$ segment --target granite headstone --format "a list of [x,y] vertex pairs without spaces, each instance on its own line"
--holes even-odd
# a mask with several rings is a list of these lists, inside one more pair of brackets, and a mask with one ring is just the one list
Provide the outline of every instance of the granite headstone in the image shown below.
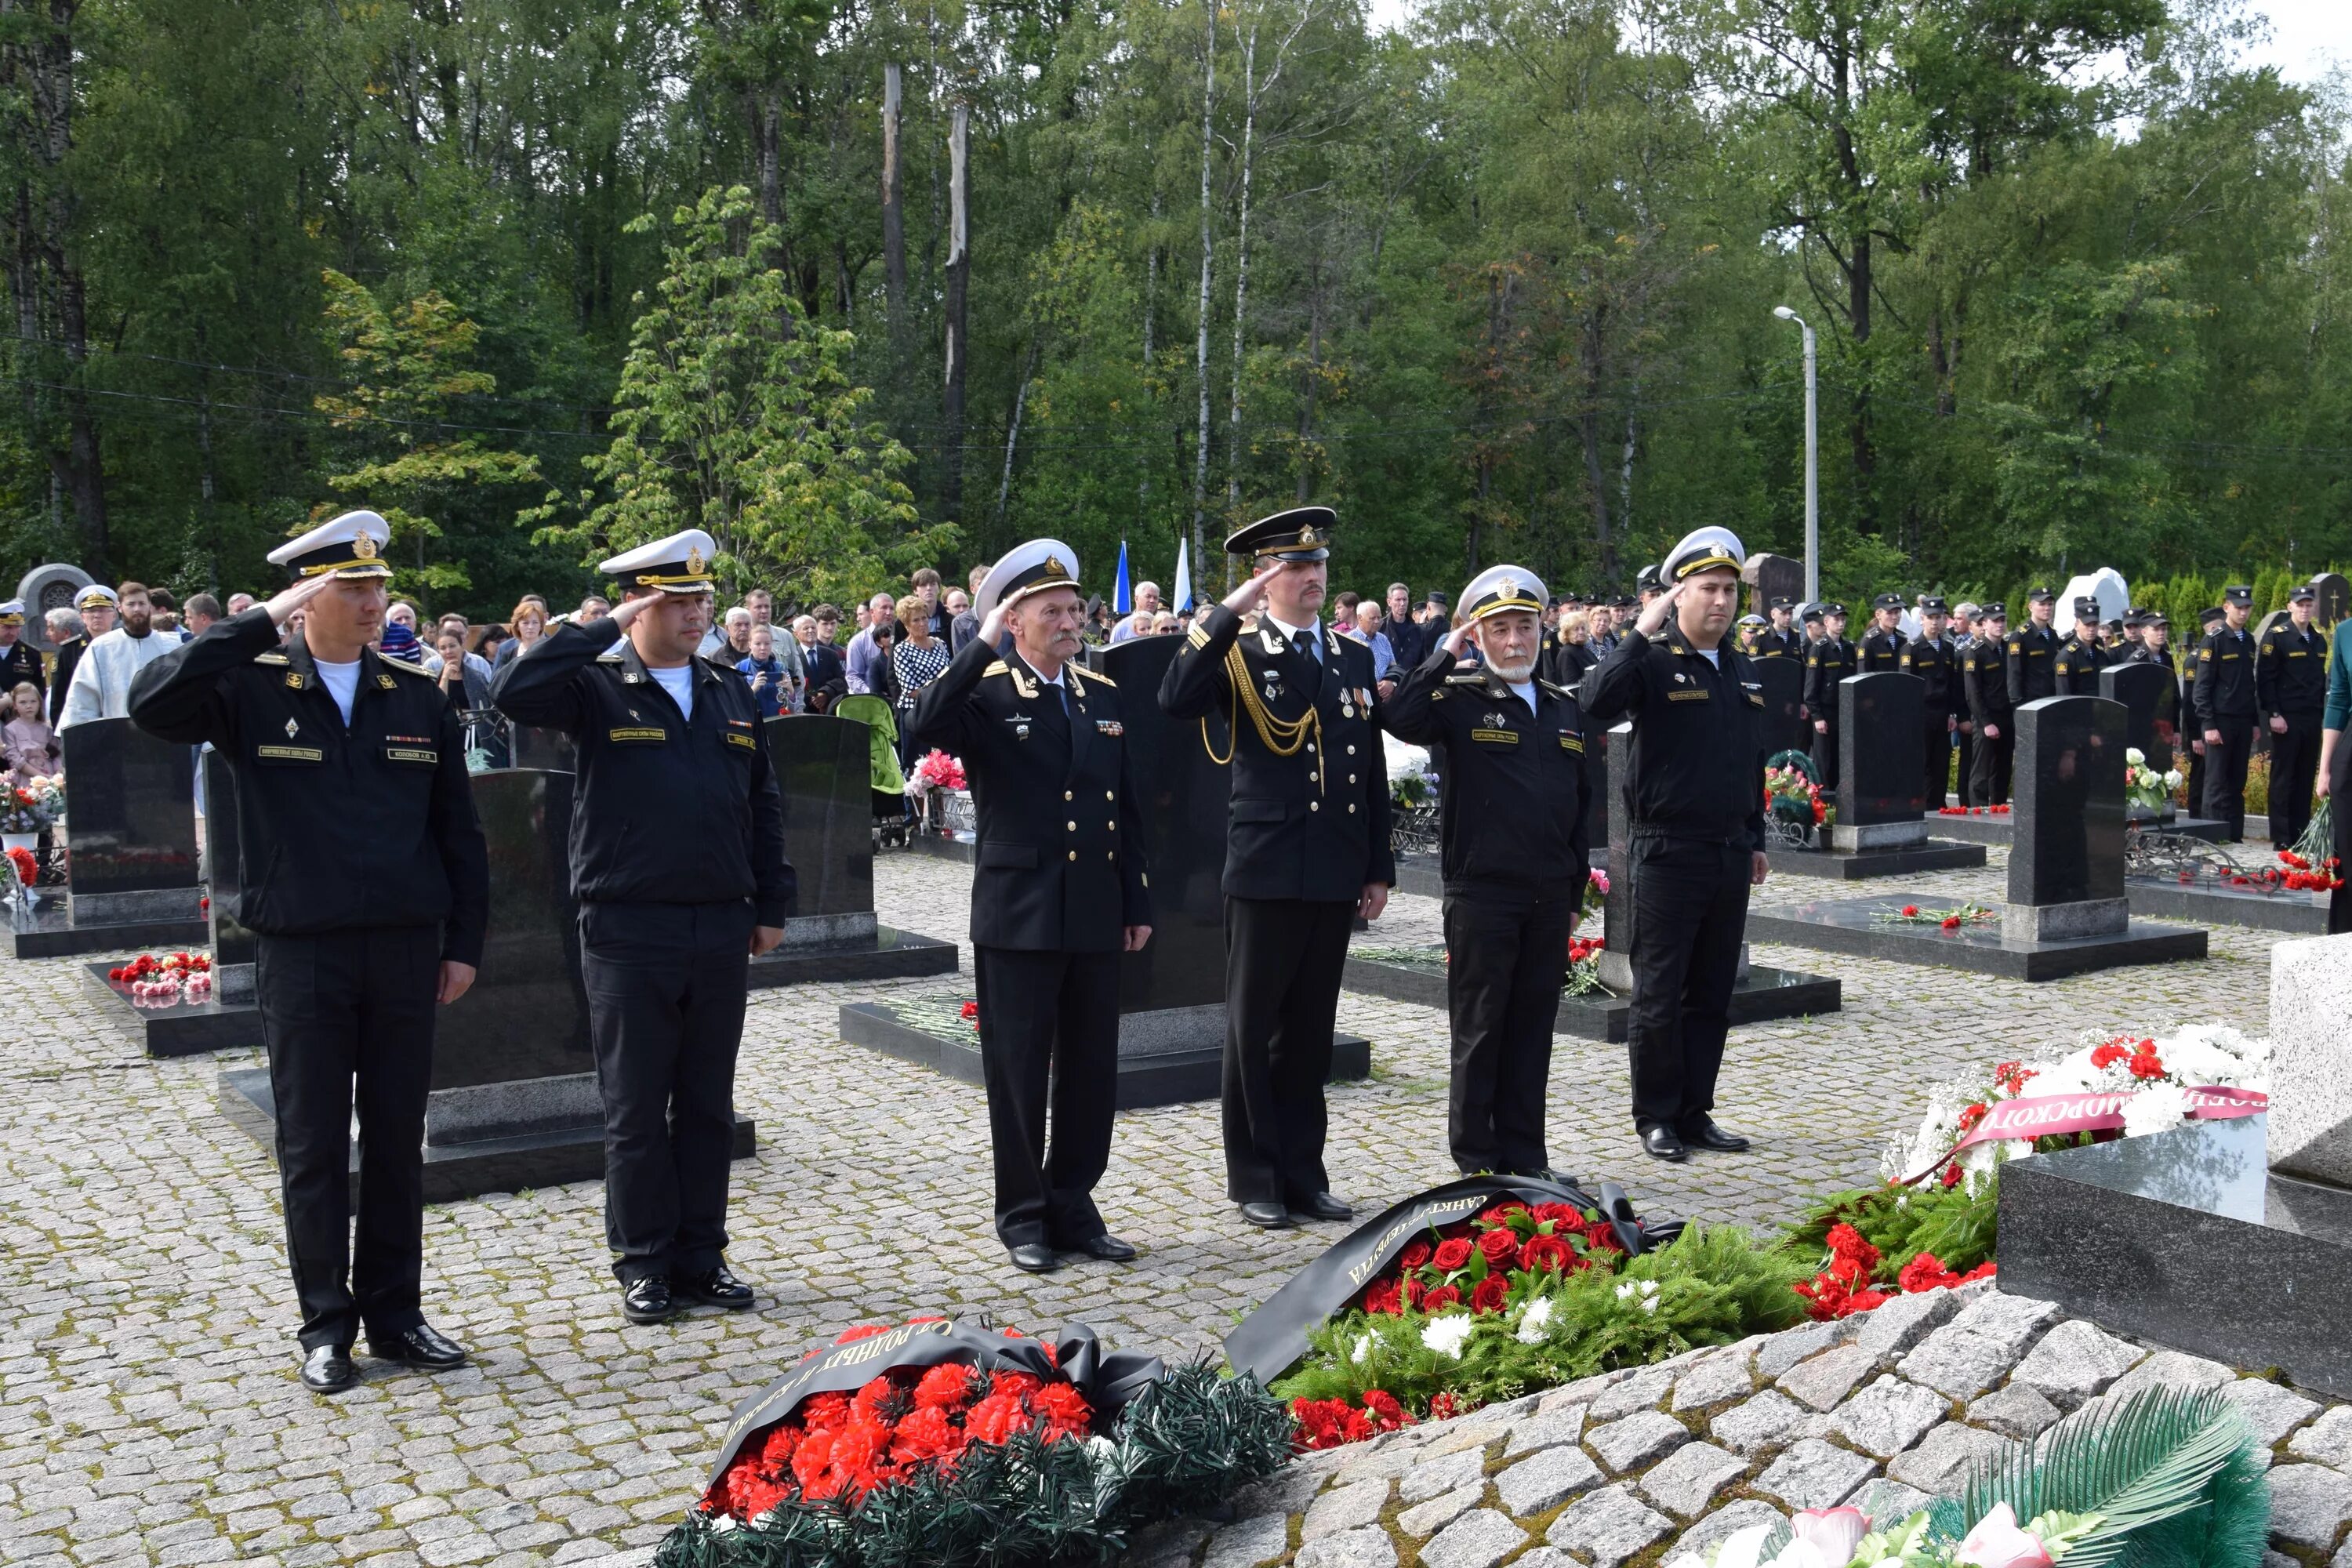
[[2173,672],[2163,665],[2147,663],[2109,666],[2099,672],[2100,695],[2123,704],[2126,710],[2126,745],[2142,752],[2150,769],[2160,774],[2171,769],[2179,714],[2179,681]]
[[2278,942],[2271,948],[2270,1033],[2273,1044],[2267,1139],[2267,1162],[2273,1171],[2352,1188],[2352,934]]
[[194,747],[165,742],[137,729],[127,717],[85,721],[60,731],[68,781],[68,908],[75,925],[199,918],[202,893],[194,805]]
[[1839,682],[1840,732],[1837,820],[1830,831],[1832,848],[1848,851],[1925,841],[1926,780],[1921,766],[1925,682],[1918,677],[1895,670],[1851,676]]
[[1785,598],[1795,604],[1803,595],[1804,567],[1799,560],[1762,552],[1748,558],[1740,576],[1749,588],[1748,610],[1769,617],[1771,604],[1775,598]]
[[254,997],[255,937],[239,921],[242,869],[235,771],[225,756],[215,750],[203,752],[206,805],[205,849],[208,931],[214,966],[214,993],[225,1003],[250,1002]]
[[2074,696],[2041,699],[2017,709],[2018,740],[2012,798],[2013,833],[2003,922],[2007,936],[2036,941],[2122,932],[2129,922],[2125,884],[2125,763],[2126,710],[2123,703],[2102,697]]
[[1627,943],[1633,930],[1630,812],[1622,807],[1622,793],[1630,784],[1633,726],[1630,721],[1610,729],[1604,795],[1611,804],[1607,816],[1610,882],[1604,900],[1604,945],[1597,960],[1597,974],[1602,986],[1620,994],[1630,994],[1633,985]]
[[1807,751],[1811,729],[1800,715],[1803,705],[1804,667],[1801,659],[1787,657],[1750,660],[1750,665],[1759,681],[1765,704],[1769,754],[1790,749]]
[[[1213,762],[1202,744],[1202,721],[1177,722],[1162,712],[1156,698],[1162,678],[1183,641],[1177,637],[1138,638],[1092,653],[1089,660],[1118,686],[1130,786],[1138,793],[1156,922],[1145,949],[1122,957],[1120,1007],[1122,1016],[1205,1008],[1216,1015],[1214,1028],[1221,1037],[1225,984],[1223,880],[1232,771]],[[1218,756],[1230,754],[1223,715],[1207,720]]]
[[873,939],[877,931],[875,900],[868,726],[830,714],[800,714],[770,719],[762,727],[768,752],[782,797],[786,857],[797,877],[796,902],[784,931],[787,946],[823,945]]
[[[1585,736],[1584,772],[1588,787],[1587,847],[1606,850],[1610,843],[1609,761],[1611,731],[1594,731],[1588,730]],[[1612,868],[1618,862],[1609,861]]]
[[42,653],[55,652],[57,645],[48,638],[46,617],[50,610],[71,607],[77,594],[94,581],[85,570],[70,563],[52,563],[35,567],[21,578],[13,596],[23,604],[26,621],[20,634],[22,640]]
[[2315,621],[2324,626],[2333,626],[2352,615],[2352,583],[2344,574],[2333,572],[2323,572],[2311,578],[2310,583],[2315,591],[2314,616]]

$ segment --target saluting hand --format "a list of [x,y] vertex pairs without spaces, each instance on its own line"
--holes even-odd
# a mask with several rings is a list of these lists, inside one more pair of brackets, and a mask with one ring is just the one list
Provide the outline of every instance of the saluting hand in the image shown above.
[[1684,591],[1688,580],[1685,579],[1668,587],[1642,610],[1636,621],[1636,628],[1646,637],[1654,637],[1664,627]]
[[264,607],[274,624],[282,626],[294,612],[326,590],[335,580],[332,573],[322,573],[292,584],[268,600]]
[[1001,603],[992,609],[981,625],[976,635],[978,640],[992,650],[997,647],[1004,629],[1004,608]]
[[1262,601],[1271,576],[1283,569],[1283,563],[1277,558],[1272,558],[1222,601],[1223,606],[1238,616],[1245,616]]
[[663,595],[656,594],[647,594],[625,599],[612,606],[607,618],[618,628],[625,633],[631,625],[655,605]]

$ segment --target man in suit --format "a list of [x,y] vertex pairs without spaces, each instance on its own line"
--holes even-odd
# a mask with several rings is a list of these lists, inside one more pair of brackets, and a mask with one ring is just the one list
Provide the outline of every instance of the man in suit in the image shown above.
[[[1224,878],[1228,1027],[1222,1087],[1228,1194],[1251,1225],[1280,1228],[1298,1217],[1347,1220],[1353,1210],[1331,1194],[1322,1157],[1327,1123],[1322,1086],[1328,1075],[1339,989],[1353,921],[1379,918],[1394,880],[1390,805],[1370,651],[1320,625],[1334,511],[1306,506],[1244,526],[1226,540],[1227,552],[1255,557],[1255,573],[1195,624],[1170,668],[1159,694],[1164,710],[1180,721],[1231,713],[1233,785]],[[1243,616],[1264,606],[1255,626],[1244,629]]]
[[[1036,1273],[1055,1268],[1065,1250],[1111,1262],[1133,1258],[1135,1248],[1108,1232],[1090,1194],[1108,1165],[1116,1101],[1120,953],[1142,949],[1153,926],[1140,816],[1128,770],[1119,694],[1108,679],[1079,668],[1084,616],[1075,551],[1052,539],[1026,542],[999,560],[977,590],[981,627],[911,710],[911,736],[916,750],[940,749],[962,759],[978,822],[971,914],[983,1075],[989,1103],[997,1232],[1015,1267]],[[1013,647],[1000,659],[995,648],[1009,629]]]

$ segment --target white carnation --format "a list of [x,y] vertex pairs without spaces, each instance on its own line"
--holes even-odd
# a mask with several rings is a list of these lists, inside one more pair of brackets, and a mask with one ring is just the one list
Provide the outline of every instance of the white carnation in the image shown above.
[[2182,1124],[2187,1115],[2187,1097],[2184,1089],[2172,1085],[2161,1085],[2140,1091],[2123,1107],[2124,1132],[2126,1137],[2136,1137],[2170,1130]]
[[1555,1302],[1550,1296],[1538,1296],[1528,1301],[1525,1308],[1515,1336],[1519,1342],[1532,1345],[1540,1342],[1545,1336],[1545,1330],[1553,1313]]
[[1422,1342],[1426,1349],[1457,1360],[1462,1356],[1464,1346],[1474,1327],[1474,1319],[1469,1313],[1453,1313],[1434,1318],[1425,1325],[1422,1332]]
[[1373,1337],[1368,1333],[1359,1337],[1351,1349],[1349,1359],[1351,1363],[1361,1364],[1369,1359],[1373,1346]]

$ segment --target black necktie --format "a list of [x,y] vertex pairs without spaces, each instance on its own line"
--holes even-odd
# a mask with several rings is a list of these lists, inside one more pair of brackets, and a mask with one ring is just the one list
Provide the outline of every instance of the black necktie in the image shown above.
[[1312,667],[1318,663],[1316,657],[1316,638],[1310,631],[1301,630],[1292,634],[1291,642],[1299,656]]

